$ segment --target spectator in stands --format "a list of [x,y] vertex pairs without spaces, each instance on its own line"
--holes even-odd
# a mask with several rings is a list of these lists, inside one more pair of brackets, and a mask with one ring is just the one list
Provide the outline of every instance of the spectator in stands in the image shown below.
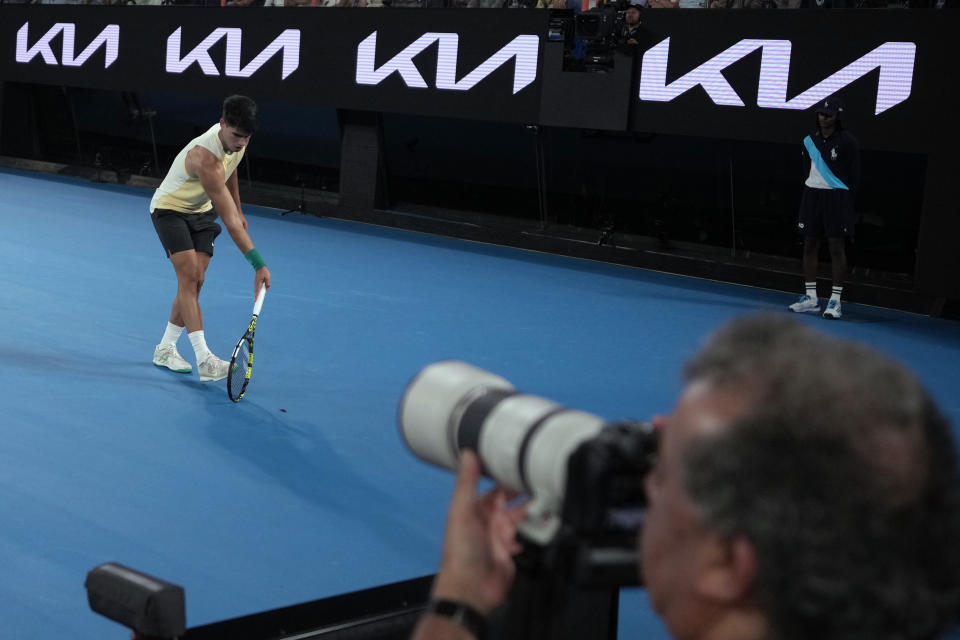
[[168,4],[182,6],[213,6],[220,7],[223,0],[163,0],[163,4]]
[[705,8],[705,0],[649,0],[649,6],[655,8],[682,8],[686,9],[691,8]]
[[799,300],[789,306],[791,311],[813,313],[820,312],[816,281],[818,271],[820,239],[827,238],[832,264],[832,294],[823,313],[825,319],[839,319],[841,315],[841,298],[847,267],[845,246],[847,238],[854,235],[856,219],[854,202],[860,179],[860,149],[857,139],[842,126],[843,107],[839,99],[830,97],[817,107],[817,131],[803,140],[801,151],[804,162],[805,179],[800,206],[798,229],[804,238],[803,259],[805,290]]
[[642,7],[638,4],[630,4],[626,9],[624,15],[624,28],[620,39],[624,44],[631,45],[638,45],[642,38],[641,24],[642,22]]
[[[640,572],[652,605],[677,640],[932,640],[956,622],[960,604],[960,488],[957,447],[951,428],[917,379],[903,367],[863,345],[828,337],[786,316],[768,315],[737,320],[716,333],[686,367],[686,384],[671,415],[653,418],[661,437],[656,464],[645,480],[649,506],[639,533]],[[518,550],[513,531],[523,512],[508,506],[502,488],[476,497],[480,466],[474,453],[464,450],[450,506],[441,565],[432,588],[432,599],[414,634],[415,640],[465,639],[482,635],[486,616],[507,599],[516,569],[511,554]]]
[[710,0],[709,8],[718,9],[758,9],[768,7],[771,0]]

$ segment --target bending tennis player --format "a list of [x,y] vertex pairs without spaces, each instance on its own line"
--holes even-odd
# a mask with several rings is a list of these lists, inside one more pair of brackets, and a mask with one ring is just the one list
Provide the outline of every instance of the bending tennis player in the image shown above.
[[176,157],[165,178],[155,192],[150,204],[151,218],[165,251],[175,270],[178,284],[166,330],[154,353],[153,364],[182,373],[191,373],[191,365],[177,352],[176,343],[185,326],[194,351],[201,381],[221,380],[228,375],[229,363],[212,354],[206,343],[198,298],[207,268],[213,255],[214,240],[222,230],[216,219],[219,214],[234,242],[255,270],[254,292],[260,291],[261,285],[270,288],[270,273],[248,234],[248,224],[241,208],[236,171],[251,137],[257,127],[257,104],[247,96],[233,95],[224,100],[220,121],[184,147]]

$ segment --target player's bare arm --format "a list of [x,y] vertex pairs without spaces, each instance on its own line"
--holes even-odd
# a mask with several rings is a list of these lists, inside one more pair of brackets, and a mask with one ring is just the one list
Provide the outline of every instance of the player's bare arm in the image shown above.
[[253,248],[253,243],[243,226],[239,210],[225,183],[223,165],[211,152],[201,147],[195,147],[188,152],[186,160],[186,168],[189,175],[197,177],[211,200],[234,242],[241,252],[245,253]]
[[226,185],[233,199],[239,213],[241,222],[244,230],[248,230],[248,224],[244,214],[243,213],[240,199],[237,172],[235,171],[227,180]]
[[[205,191],[210,198],[235,244],[245,255],[253,249],[254,245],[246,230],[242,214],[224,180],[224,170],[220,161],[206,149],[197,146],[187,154],[186,165],[188,174],[197,176]],[[256,270],[255,281],[255,296],[262,286],[270,287],[270,273],[266,266],[261,266]]]

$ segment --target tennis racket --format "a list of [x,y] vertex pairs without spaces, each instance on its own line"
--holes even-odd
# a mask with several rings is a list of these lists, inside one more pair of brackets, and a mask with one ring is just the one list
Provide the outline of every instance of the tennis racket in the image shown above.
[[246,331],[236,344],[230,362],[229,374],[227,380],[227,389],[228,395],[233,402],[239,402],[244,395],[250,380],[252,372],[253,358],[254,334],[258,319],[264,300],[266,292],[266,287],[262,286],[254,305],[252,317]]

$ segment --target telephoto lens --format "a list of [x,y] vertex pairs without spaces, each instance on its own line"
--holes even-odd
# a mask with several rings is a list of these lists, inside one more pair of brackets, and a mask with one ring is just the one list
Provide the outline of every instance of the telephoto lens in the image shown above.
[[531,496],[527,520],[521,524],[521,533],[536,542],[547,543],[556,532],[566,484],[568,459],[581,444],[597,435],[606,423],[601,418],[585,412],[566,408],[552,401],[537,396],[520,393],[505,379],[461,361],[450,360],[430,364],[416,375],[404,392],[399,408],[399,428],[411,452],[429,463],[455,470],[460,450],[471,449],[477,453],[485,475],[503,486]]

